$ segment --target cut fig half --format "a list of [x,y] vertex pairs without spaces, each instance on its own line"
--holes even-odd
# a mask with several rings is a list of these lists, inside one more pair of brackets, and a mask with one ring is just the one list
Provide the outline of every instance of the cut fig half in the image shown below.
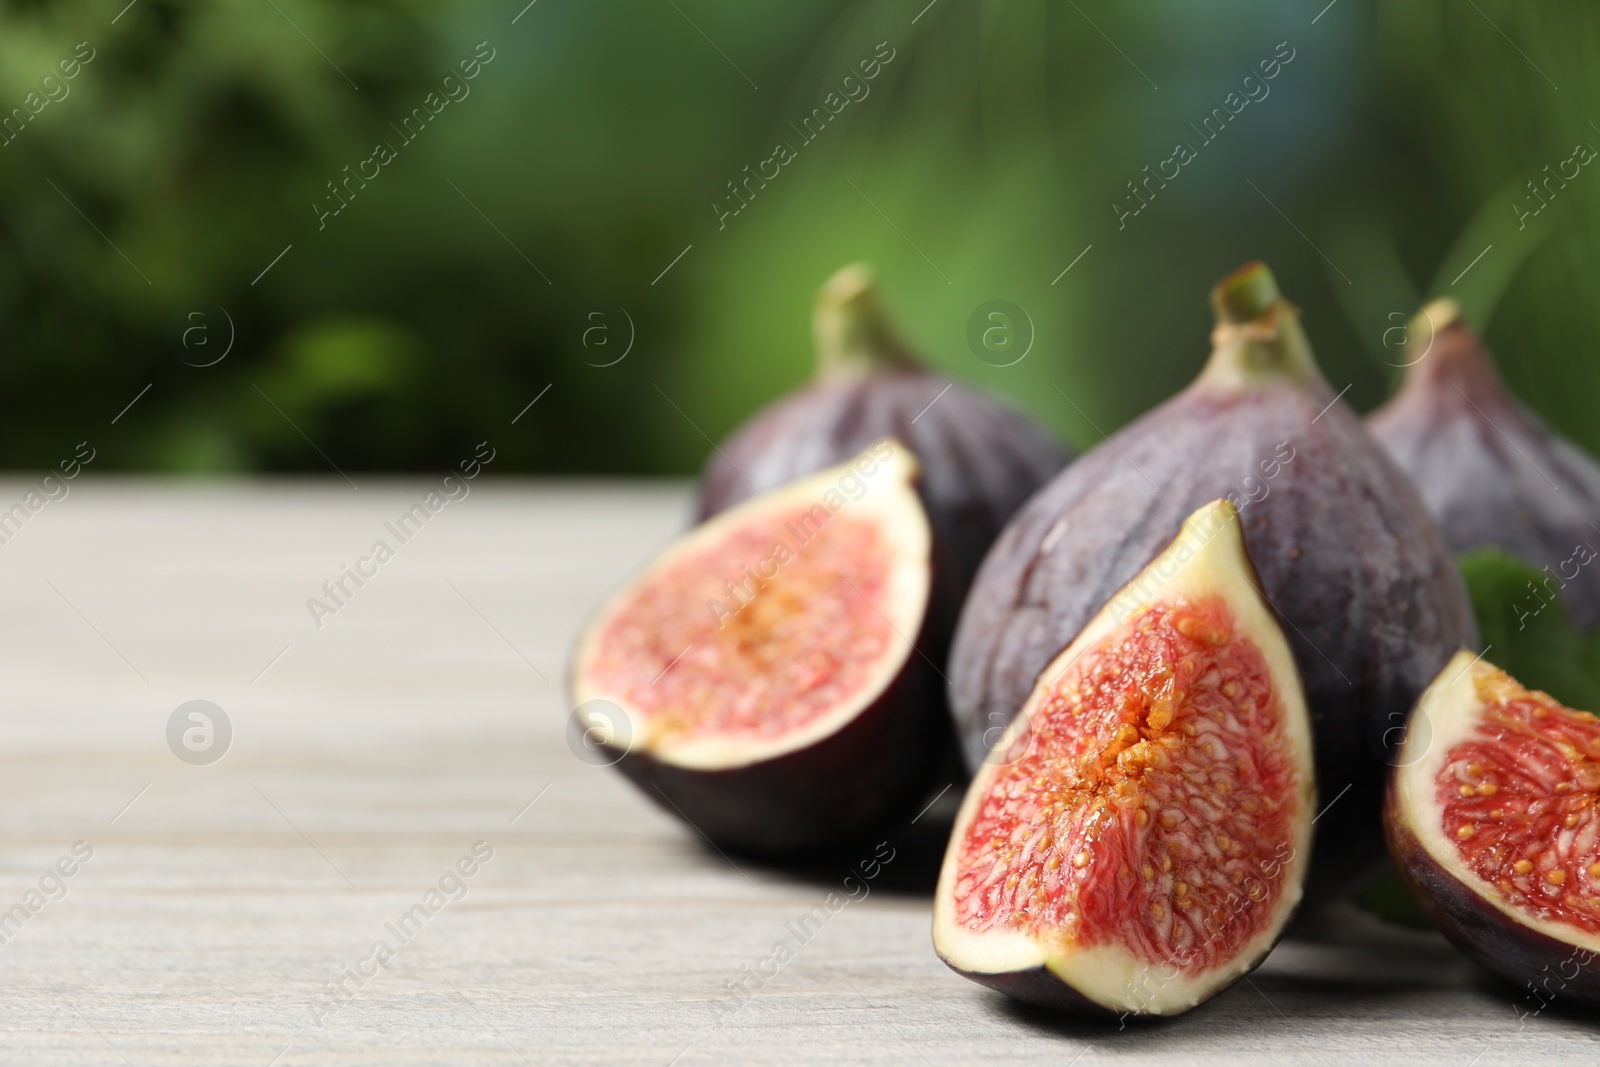
[[1446,938],[1487,970],[1533,991],[1541,1000],[1600,1003],[1600,826],[1600,718],[1567,708],[1544,692],[1528,690],[1509,675],[1463,649],[1423,694],[1411,718],[1387,795],[1384,827],[1400,875]]
[[1033,691],[973,780],[955,824],[935,898],[934,943],[941,958],[964,976],[1027,1002],[1088,1014],[1170,1015],[1185,1011],[1219,993],[1258,965],[1280,936],[1302,896],[1310,849],[1315,792],[1311,726],[1304,693],[1288,643],[1260,592],[1234,506],[1220,499],[1190,515],[1173,544],[1110,601],[1040,675]]
[[953,737],[931,658],[912,643],[948,639],[950,609],[938,613],[932,533],[916,489],[918,462],[906,447],[885,438],[849,462],[746,501],[689,532],[611,599],[580,637],[571,676],[571,696],[576,708],[610,705],[612,761],[654,799],[716,842],[759,851],[781,851],[836,842],[865,831],[915,801]]

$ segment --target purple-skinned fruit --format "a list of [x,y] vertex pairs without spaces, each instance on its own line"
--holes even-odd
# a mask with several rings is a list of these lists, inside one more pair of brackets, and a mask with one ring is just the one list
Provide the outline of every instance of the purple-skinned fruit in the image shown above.
[[1405,353],[1407,367],[1401,390],[1368,418],[1368,427],[1415,484],[1453,551],[1460,553],[1497,546],[1548,572],[1545,589],[1559,592],[1574,621],[1586,631],[1600,626],[1600,567],[1589,567],[1600,541],[1600,464],[1570,441],[1553,431],[1510,393],[1477,335],[1462,320],[1459,307],[1448,298],[1426,305],[1410,325]]
[[713,452],[701,477],[697,518],[705,519],[751,496],[847,460],[886,436],[902,442],[917,456],[922,472],[919,491],[941,548],[950,555],[963,589],[1006,521],[1026,499],[1067,463],[1071,455],[1045,430],[1016,408],[926,368],[898,337],[881,306],[870,272],[859,264],[842,268],[819,290],[813,320],[818,366],[813,381],[755,414]]
[[1307,900],[1316,904],[1362,886],[1382,870],[1385,858],[1379,816],[1389,750],[1418,695],[1457,648],[1477,643],[1476,623],[1453,558],[1413,487],[1321,376],[1294,307],[1282,298],[1267,267],[1255,262],[1227,277],[1211,293],[1217,317],[1211,356],[1195,382],[1079,459],[1028,502],[1007,526],[977,575],[960,620],[951,659],[952,703],[969,766],[977,767],[1026,699],[1040,672],[1111,598],[1172,541],[1185,517],[1205,502],[1222,496],[1236,506],[1264,596],[1280,619],[1304,683],[1315,733],[1316,776],[1328,807],[1319,817]]

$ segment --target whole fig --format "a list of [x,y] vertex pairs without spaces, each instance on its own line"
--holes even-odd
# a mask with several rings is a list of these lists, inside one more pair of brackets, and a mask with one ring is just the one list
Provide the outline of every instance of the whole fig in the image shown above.
[[1497,546],[1548,572],[1547,588],[1559,586],[1573,620],[1585,631],[1600,625],[1600,567],[1587,567],[1600,543],[1600,465],[1574,444],[1553,431],[1509,392],[1479,338],[1461,319],[1459,306],[1448,299],[1428,304],[1411,323],[1405,352],[1408,365],[1402,387],[1393,399],[1369,417],[1369,428],[1413,481],[1452,549],[1458,553]]
[[1470,603],[1449,551],[1412,486],[1319,372],[1295,309],[1281,297],[1267,267],[1253,262],[1220,282],[1211,295],[1217,317],[1211,357],[1196,382],[1083,456],[1028,502],[1008,525],[979,571],[961,617],[952,656],[953,705],[969,764],[976,767],[1027,698],[1040,672],[1112,597],[1174,539],[1184,518],[1205,502],[1222,496],[1239,509],[1246,542],[1266,599],[1282,623],[1305,686],[1315,733],[1316,775],[1324,797],[1308,898],[1325,899],[1356,887],[1382,869],[1384,846],[1378,829],[1388,743],[1402,736],[1406,712],[1455,649],[1478,641]]
[[1028,497],[1069,461],[1069,453],[1046,431],[1016,409],[925,368],[896,335],[881,306],[869,271],[859,263],[840,270],[819,291],[813,321],[818,364],[814,382],[759,411],[714,451],[702,475],[697,516],[702,520],[754,495],[843,462],[885,437],[901,441],[917,456],[923,476],[919,490],[939,543],[952,557],[964,588],[1007,519]]

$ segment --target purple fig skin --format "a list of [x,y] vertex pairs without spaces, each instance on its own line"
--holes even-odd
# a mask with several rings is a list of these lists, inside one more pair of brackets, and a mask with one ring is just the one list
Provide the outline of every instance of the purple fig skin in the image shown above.
[[1122,1014],[1086,997],[1043,966],[1020,971],[993,973],[967,971],[946,962],[956,974],[1022,1002],[1083,1018],[1097,1018],[1110,1019]]
[[[1195,383],[1083,456],[1029,501],[1009,524],[981,567],[958,625],[951,661],[952,701],[966,759],[975,768],[1026,699],[1037,675],[1113,595],[1172,541],[1188,514],[1219,495],[1235,500],[1265,597],[1281,619],[1309,699],[1322,804],[1306,909],[1358,888],[1381,871],[1385,857],[1378,825],[1386,770],[1385,731],[1402,723],[1419,695],[1460,646],[1477,646],[1477,625],[1453,558],[1410,483],[1320,375],[1292,307],[1280,298],[1266,267],[1253,263],[1220,284],[1212,296],[1221,320],[1213,337],[1219,348]],[[1295,450],[1283,463],[1281,444]]]
[[922,465],[921,495],[937,536],[953,555],[964,588],[1002,527],[1021,504],[1070,460],[1070,454],[1046,431],[1018,410],[926,369],[895,338],[880,308],[865,269],[855,265],[839,272],[820,292],[815,317],[820,367],[817,381],[763,409],[738,429],[712,454],[702,476],[696,520],[703,520],[751,496],[850,459],[877,440],[892,436],[910,448]]
[[1526,990],[1553,976],[1563,985],[1558,990],[1548,991],[1557,1003],[1600,1005],[1600,968],[1593,959],[1569,980],[1562,969],[1574,956],[1574,946],[1522,925],[1484,899],[1437,863],[1402,817],[1392,778],[1385,801],[1384,824],[1391,855],[1401,878],[1432,922],[1457,949],[1488,971]]
[[[895,680],[843,728],[805,749],[735,769],[710,771],[685,768],[658,761],[646,751],[626,753],[615,765],[657,805],[686,821],[717,845],[751,853],[777,855],[844,843],[909,813],[925,798],[955,741],[941,695],[943,681],[926,658],[913,649]],[[931,612],[917,647],[948,630],[948,608],[943,622]]]
[[[1159,1018],[1132,1012],[1115,1010],[1087,997],[1043,966],[1019,971],[989,973],[969,971],[946,962],[956,974],[1020,1001],[1085,1019],[1126,1016],[1130,1018]],[[1258,956],[1240,976],[1240,980],[1261,966],[1276,943]],[[1218,990],[1217,996],[1227,990]]]
[[1413,322],[1405,352],[1410,365],[1397,395],[1368,418],[1369,429],[1416,485],[1452,549],[1459,554],[1491,545],[1507,550],[1536,567],[1546,567],[1562,586],[1561,596],[1576,624],[1587,631],[1600,626],[1600,568],[1581,567],[1572,579],[1559,570],[1578,545],[1600,546],[1600,466],[1577,446],[1551,430],[1509,392],[1477,335],[1459,319],[1459,308],[1444,299],[1428,306]]

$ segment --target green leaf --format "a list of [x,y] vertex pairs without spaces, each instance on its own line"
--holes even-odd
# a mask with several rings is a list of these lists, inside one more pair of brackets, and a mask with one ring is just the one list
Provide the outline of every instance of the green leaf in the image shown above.
[[1391,870],[1375,884],[1355,895],[1352,900],[1358,907],[1389,923],[1417,930],[1429,930],[1434,928],[1430,920],[1396,873]]
[[1485,648],[1485,658],[1530,688],[1543,690],[1565,704],[1585,710],[1600,709],[1600,636],[1588,639],[1575,628],[1560,598],[1560,580],[1546,571],[1539,570],[1498,549],[1483,549],[1463,556],[1459,562],[1475,610]]

